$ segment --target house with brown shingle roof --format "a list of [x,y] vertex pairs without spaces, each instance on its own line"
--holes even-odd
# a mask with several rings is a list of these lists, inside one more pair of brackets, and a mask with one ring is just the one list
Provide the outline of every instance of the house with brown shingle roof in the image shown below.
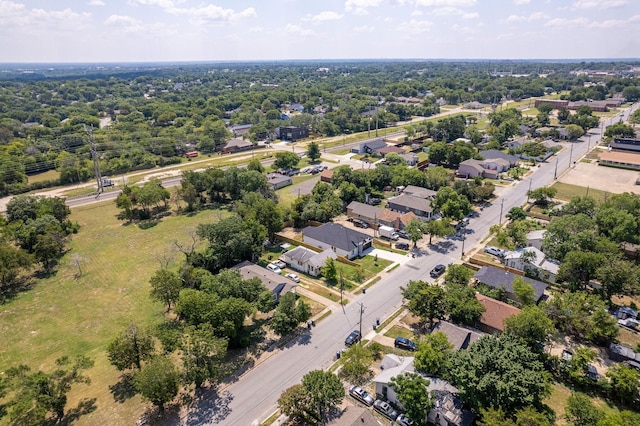
[[508,318],[519,313],[520,309],[505,303],[478,293],[476,293],[476,297],[481,304],[485,307],[485,311],[482,316],[477,327],[482,331],[491,334],[501,334],[505,329],[505,325],[504,321]]

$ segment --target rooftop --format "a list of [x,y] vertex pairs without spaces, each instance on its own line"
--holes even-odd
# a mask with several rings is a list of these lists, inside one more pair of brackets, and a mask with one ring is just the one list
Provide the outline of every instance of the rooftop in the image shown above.
[[330,246],[338,248],[350,252],[358,245],[361,243],[372,239],[369,235],[363,233],[343,226],[335,223],[329,222],[317,227],[309,226],[304,228],[302,231],[303,236],[307,236],[318,241],[320,241]]
[[536,302],[541,299],[547,287],[547,284],[530,278],[517,275],[504,269],[491,266],[483,266],[473,277],[480,282],[495,288],[504,287],[507,293],[514,294],[513,283],[516,278],[520,278],[532,285],[535,291],[534,299]]
[[476,297],[481,304],[485,307],[486,311],[482,314],[481,323],[487,325],[492,328],[503,332],[505,328],[504,320],[519,313],[520,309],[503,302],[491,298],[478,293],[476,293]]

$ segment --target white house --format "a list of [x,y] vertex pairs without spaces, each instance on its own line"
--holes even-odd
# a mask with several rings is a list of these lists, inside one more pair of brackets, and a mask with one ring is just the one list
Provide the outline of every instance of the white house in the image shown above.
[[325,264],[327,259],[330,258],[336,259],[337,255],[331,250],[327,249],[319,253],[301,246],[299,246],[283,254],[280,258],[290,267],[296,270],[313,276],[317,276],[321,274],[321,269]]
[[507,252],[504,257],[504,264],[508,267],[523,271],[532,271],[538,274],[539,277],[547,281],[554,282],[559,269],[559,263],[547,259],[544,253],[535,247],[532,246],[519,249],[515,251]]
[[373,380],[375,387],[376,395],[381,395],[388,401],[402,408],[402,404],[398,401],[397,396],[393,388],[389,384],[392,378],[405,373],[411,372],[415,372],[414,364],[414,357],[403,357],[393,354],[386,354],[382,360],[380,365],[381,373],[376,376]]
[[544,230],[534,230],[527,233],[526,238],[526,242],[527,246],[534,247],[539,250],[542,250],[542,244],[544,236],[546,231]]

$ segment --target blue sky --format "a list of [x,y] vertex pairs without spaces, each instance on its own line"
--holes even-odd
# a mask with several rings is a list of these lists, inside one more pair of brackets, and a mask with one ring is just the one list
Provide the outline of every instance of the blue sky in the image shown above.
[[640,0],[0,0],[0,62],[108,62],[322,59],[399,58],[470,58],[474,59],[589,58],[640,57]]

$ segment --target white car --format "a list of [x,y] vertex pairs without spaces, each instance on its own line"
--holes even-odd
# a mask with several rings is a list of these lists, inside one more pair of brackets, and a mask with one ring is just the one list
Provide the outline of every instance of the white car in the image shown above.
[[281,260],[277,260],[271,263],[282,269],[286,267],[287,266],[285,262]]
[[297,283],[301,282],[299,276],[293,273],[289,273],[284,276],[292,280]]
[[269,263],[266,268],[271,271],[277,274],[281,274],[282,270],[276,265],[272,263]]
[[492,255],[500,257],[503,257],[505,253],[504,252],[504,251],[496,247],[492,246],[485,246],[484,251],[485,252]]

